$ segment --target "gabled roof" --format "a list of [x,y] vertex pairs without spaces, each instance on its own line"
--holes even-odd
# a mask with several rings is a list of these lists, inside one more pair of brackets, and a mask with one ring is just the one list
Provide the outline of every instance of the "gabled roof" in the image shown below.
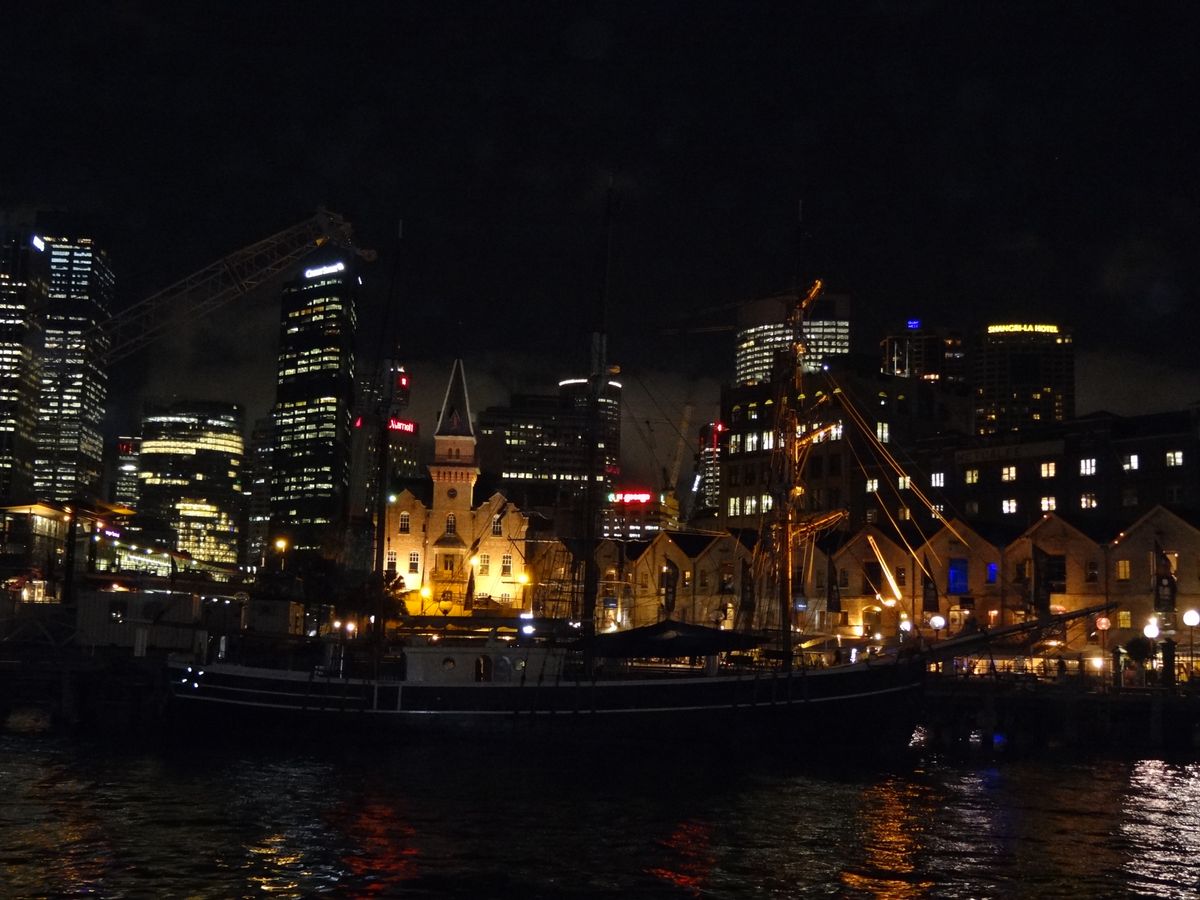
[[462,360],[457,358],[454,363],[435,431],[435,437],[448,436],[475,437],[471,422],[471,414]]
[[1110,541],[1120,533],[1120,528],[1106,521],[1102,522],[1088,518],[1081,521],[1070,519],[1057,512],[1047,513],[1027,528],[1019,537],[1036,540],[1037,532],[1056,520],[1089,540],[1098,543],[1106,543]]
[[1182,526],[1196,530],[1200,530],[1200,522],[1190,519],[1163,505],[1156,505],[1151,509],[1128,526],[1119,534],[1113,536],[1112,543],[1115,544],[1130,533],[1142,527],[1156,517],[1164,515],[1177,520]]
[[691,559],[696,559],[701,555],[715,542],[719,535],[710,533],[680,532],[671,531],[663,533]]

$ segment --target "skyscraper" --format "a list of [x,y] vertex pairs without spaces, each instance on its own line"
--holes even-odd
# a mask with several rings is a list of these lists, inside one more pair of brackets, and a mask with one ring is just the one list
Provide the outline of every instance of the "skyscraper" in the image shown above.
[[[739,330],[736,337],[735,380],[738,385],[760,384],[772,381],[774,369],[781,354],[786,354],[799,337],[787,320],[797,298],[794,294],[781,294],[747,304],[739,314]],[[805,352],[801,360],[805,371],[817,371],[822,363],[830,357],[847,355],[850,351],[849,298],[843,295],[822,295],[816,302],[804,324]]]
[[103,471],[102,423],[107,397],[107,373],[104,363],[108,340],[92,330],[109,317],[115,283],[106,253],[89,237],[40,237],[48,257],[48,303],[44,319],[44,353],[38,409],[34,471],[35,490],[39,498],[66,502],[77,497],[97,496]]
[[142,419],[142,436],[139,457],[139,512],[165,524],[175,533],[175,548],[205,561],[232,564],[238,563],[242,503],[243,415],[239,405],[220,402],[176,401],[148,405]]
[[33,462],[35,454],[37,407],[41,379],[42,331],[39,311],[45,308],[48,290],[42,269],[35,260],[44,253],[45,243],[28,229],[5,226],[0,222],[0,497],[10,501],[33,500]]
[[318,551],[328,559],[342,556],[348,503],[356,318],[357,276],[344,260],[336,259],[312,266],[283,287],[276,401],[274,409],[275,441],[271,494],[271,533],[286,540],[293,551]]
[[976,355],[973,376],[974,414],[974,433],[982,435],[1024,430],[1073,418],[1075,399],[1073,342],[1070,331],[1058,325],[1019,323],[988,325]]

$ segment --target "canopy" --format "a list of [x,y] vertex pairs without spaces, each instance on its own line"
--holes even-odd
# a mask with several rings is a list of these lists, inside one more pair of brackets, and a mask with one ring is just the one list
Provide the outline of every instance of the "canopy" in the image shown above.
[[605,633],[595,636],[592,647],[596,656],[613,658],[706,656],[725,651],[751,648],[760,644],[760,639],[754,635],[685,623],[669,619],[658,623],[624,631]]

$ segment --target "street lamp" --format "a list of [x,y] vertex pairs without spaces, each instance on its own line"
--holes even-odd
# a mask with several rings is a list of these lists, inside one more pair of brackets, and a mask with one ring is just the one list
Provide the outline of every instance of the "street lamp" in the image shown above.
[[1183,616],[1183,623],[1189,627],[1189,661],[1188,672],[1189,681],[1192,680],[1194,673],[1194,632],[1196,625],[1200,624],[1200,613],[1195,609],[1188,609]]
[[288,542],[286,538],[280,537],[274,541],[274,546],[279,555],[280,565],[280,572],[284,571],[285,567],[285,554],[288,547]]
[[929,623],[931,627],[935,630],[935,640],[940,640],[940,632],[946,625],[946,620],[941,614],[935,614],[930,618]]

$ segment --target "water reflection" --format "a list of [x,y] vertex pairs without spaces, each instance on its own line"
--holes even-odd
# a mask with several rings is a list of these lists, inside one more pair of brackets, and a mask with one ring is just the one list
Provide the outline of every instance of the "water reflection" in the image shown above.
[[601,765],[579,765],[570,757],[535,757],[480,766],[478,749],[308,757],[270,748],[260,751],[118,752],[0,734],[0,896],[358,897],[412,895],[446,898],[515,895],[525,898],[756,898],[765,896],[960,897],[1197,896],[1200,853],[1200,764],[1020,761],[993,767],[954,764],[932,757],[879,773],[847,764],[841,771],[744,766],[735,771],[698,759],[692,766],[673,761],[669,775],[655,757],[604,758]]
[[858,815],[858,830],[862,837],[863,866],[842,870],[842,882],[846,887],[870,896],[894,898],[901,900],[923,896],[932,888],[933,882],[919,875],[917,862],[925,823],[928,819],[931,791],[920,783],[889,777],[864,791],[861,810]]
[[1125,866],[1131,887],[1147,895],[1168,898],[1193,898],[1200,894],[1200,764],[1173,765],[1159,760],[1145,760],[1134,764],[1129,780],[1129,790],[1121,800],[1121,836],[1129,847],[1129,856]]

